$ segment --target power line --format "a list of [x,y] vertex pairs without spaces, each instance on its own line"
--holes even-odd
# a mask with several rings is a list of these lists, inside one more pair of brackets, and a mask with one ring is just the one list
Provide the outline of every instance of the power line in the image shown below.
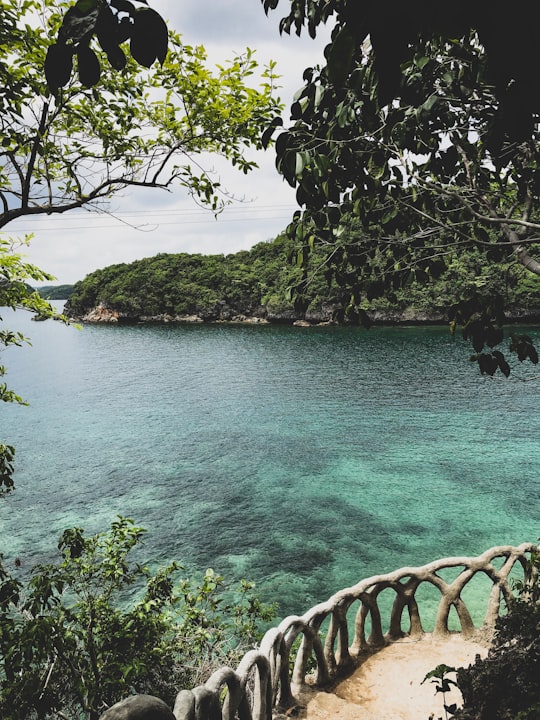
[[[118,223],[114,224],[102,225],[93,225],[90,227],[87,225],[79,225],[52,227],[16,228],[18,233],[31,232],[36,231],[43,232],[56,231],[54,232],[88,229],[94,230],[99,229],[118,229]],[[189,221],[181,220],[173,222],[148,222],[143,225],[127,225],[133,230],[138,230],[143,229],[148,226],[153,226],[157,229],[163,226],[178,225],[196,225],[207,224],[211,221],[202,221],[193,220]],[[281,220],[285,222],[289,221],[292,216],[273,216],[265,218],[249,218],[223,219],[218,222],[222,223],[263,222],[273,220]]]
[[[104,214],[117,220],[114,224],[104,224],[96,225],[92,221],[92,229],[117,229],[120,223],[126,224],[135,230],[149,226],[187,225],[217,223],[264,222],[272,220],[289,221],[295,209],[287,205],[265,206],[238,208],[234,209],[235,216],[230,217],[231,213],[220,215],[217,219],[206,210],[195,211],[178,209],[172,210],[148,211],[144,210],[124,212],[117,215],[113,213],[86,213],[71,211],[70,218],[80,217],[84,214],[85,224],[59,225],[57,220],[49,218],[25,218],[31,223],[33,219],[38,227],[17,228],[17,232],[30,232],[37,229],[41,232],[78,230],[88,228],[88,220],[95,221],[102,219]],[[134,218],[145,215],[145,225],[138,225],[127,222],[126,218]],[[160,219],[164,216],[178,216],[179,220],[171,221],[164,221]],[[245,215],[249,211],[249,217],[237,216],[239,212]],[[275,211],[270,216],[263,213],[271,210]],[[195,215],[195,219],[185,219]],[[47,223],[54,223],[48,228]]]

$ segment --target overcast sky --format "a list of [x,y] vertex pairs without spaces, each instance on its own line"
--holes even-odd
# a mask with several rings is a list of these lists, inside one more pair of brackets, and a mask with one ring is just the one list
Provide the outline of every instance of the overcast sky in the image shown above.
[[[74,210],[61,216],[22,219],[6,228],[10,235],[34,232],[35,236],[27,253],[28,260],[57,277],[57,283],[73,283],[96,269],[115,263],[127,262],[165,252],[227,253],[249,248],[258,242],[275,237],[288,223],[295,209],[294,191],[278,175],[274,165],[274,152],[271,147],[268,152],[256,154],[260,168],[245,176],[219,160],[209,165],[220,174],[223,184],[237,196],[247,200],[229,207],[216,220],[210,212],[200,209],[180,188],[172,194],[153,189],[128,191],[113,199],[110,209],[117,217]],[[288,120],[288,107],[295,91],[301,86],[304,68],[321,63],[326,36],[312,40],[308,37],[279,36],[278,24],[288,5],[288,0],[282,0],[282,7],[266,16],[260,0],[150,0],[149,4],[165,18],[170,26],[181,33],[186,43],[205,45],[212,63],[222,62],[249,47],[256,50],[256,58],[261,66],[271,59],[277,62],[276,70],[282,77],[280,95],[287,104],[284,115]],[[131,224],[140,225],[142,229],[132,229]]]

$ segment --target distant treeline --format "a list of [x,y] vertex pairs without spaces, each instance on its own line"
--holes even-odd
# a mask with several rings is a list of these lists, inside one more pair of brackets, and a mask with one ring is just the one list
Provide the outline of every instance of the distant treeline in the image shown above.
[[[281,236],[272,241],[259,243],[250,250],[227,255],[163,254],[126,264],[113,265],[94,272],[75,285],[67,307],[71,315],[80,317],[99,305],[115,310],[127,319],[167,316],[198,316],[205,320],[229,319],[237,315],[266,317],[275,320],[288,321],[305,317],[314,320],[333,319],[339,321],[355,316],[347,315],[343,299],[348,295],[334,282],[328,283],[325,278],[323,257],[312,253],[308,265],[293,262],[295,248],[288,238]],[[361,309],[370,310],[380,319],[396,317],[405,312],[408,320],[444,318],[446,309],[472,292],[499,292],[505,296],[507,306],[517,315],[534,314],[540,312],[540,278],[526,272],[516,264],[489,263],[481,253],[475,250],[448,258],[447,269],[437,281],[428,284],[413,282],[385,298],[362,302]],[[303,287],[301,295],[290,292],[301,283]]]
[[74,286],[65,284],[66,285],[50,286],[45,286],[36,288],[37,291],[42,298],[49,300],[66,300],[72,295]]

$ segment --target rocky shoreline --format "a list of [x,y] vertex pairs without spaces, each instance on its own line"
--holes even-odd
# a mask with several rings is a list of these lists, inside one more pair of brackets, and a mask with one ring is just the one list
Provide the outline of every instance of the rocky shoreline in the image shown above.
[[[165,313],[155,315],[129,314],[103,304],[82,313],[76,313],[67,308],[67,316],[76,322],[103,324],[143,324],[180,323],[196,324],[208,323],[285,324],[302,327],[352,324],[342,318],[342,308],[338,306],[328,306],[302,313],[290,309],[279,312],[270,310],[262,306],[247,314],[236,310],[223,303],[218,303],[213,307],[187,314],[174,315]],[[447,324],[442,314],[431,314],[414,312],[411,308],[402,312],[389,314],[378,311],[370,311],[370,317],[375,323],[392,325],[399,324]]]
[[[273,311],[261,306],[248,313],[240,312],[221,302],[203,310],[198,310],[190,314],[181,314],[175,315],[164,313],[155,315],[131,314],[120,311],[105,304],[101,304],[84,312],[75,312],[67,306],[65,311],[68,318],[76,322],[102,324],[189,324],[220,323],[257,324],[263,325],[276,324],[305,327],[354,324],[343,317],[343,309],[339,306],[328,305],[302,313],[289,309],[281,311]],[[433,313],[419,312],[411,307],[397,312],[369,311],[369,317],[374,324],[383,325],[446,325],[448,321],[443,313]],[[507,322],[511,324],[540,324],[540,312],[531,312],[521,309],[513,309],[507,313]]]

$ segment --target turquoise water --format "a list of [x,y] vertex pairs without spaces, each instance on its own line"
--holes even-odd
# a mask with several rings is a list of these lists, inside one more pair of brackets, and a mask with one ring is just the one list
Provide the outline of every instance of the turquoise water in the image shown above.
[[91,532],[105,529],[117,513],[130,516],[149,530],[145,550],[148,560],[177,559],[195,568],[210,566],[225,574],[256,580],[266,599],[281,601],[281,612],[302,612],[337,590],[370,575],[451,555],[475,555],[493,545],[536,540],[540,532],[540,430],[538,369],[522,367],[510,381],[485,379],[467,360],[469,349],[442,329],[356,329],[237,326],[86,326],[80,331],[51,322],[31,323],[27,316],[3,314],[9,327],[23,328],[34,345],[4,352],[9,384],[32,403],[30,407],[0,407],[0,438],[17,446],[16,493],[0,502],[1,546],[7,557],[19,557],[26,567],[49,556],[64,528],[80,524]]

